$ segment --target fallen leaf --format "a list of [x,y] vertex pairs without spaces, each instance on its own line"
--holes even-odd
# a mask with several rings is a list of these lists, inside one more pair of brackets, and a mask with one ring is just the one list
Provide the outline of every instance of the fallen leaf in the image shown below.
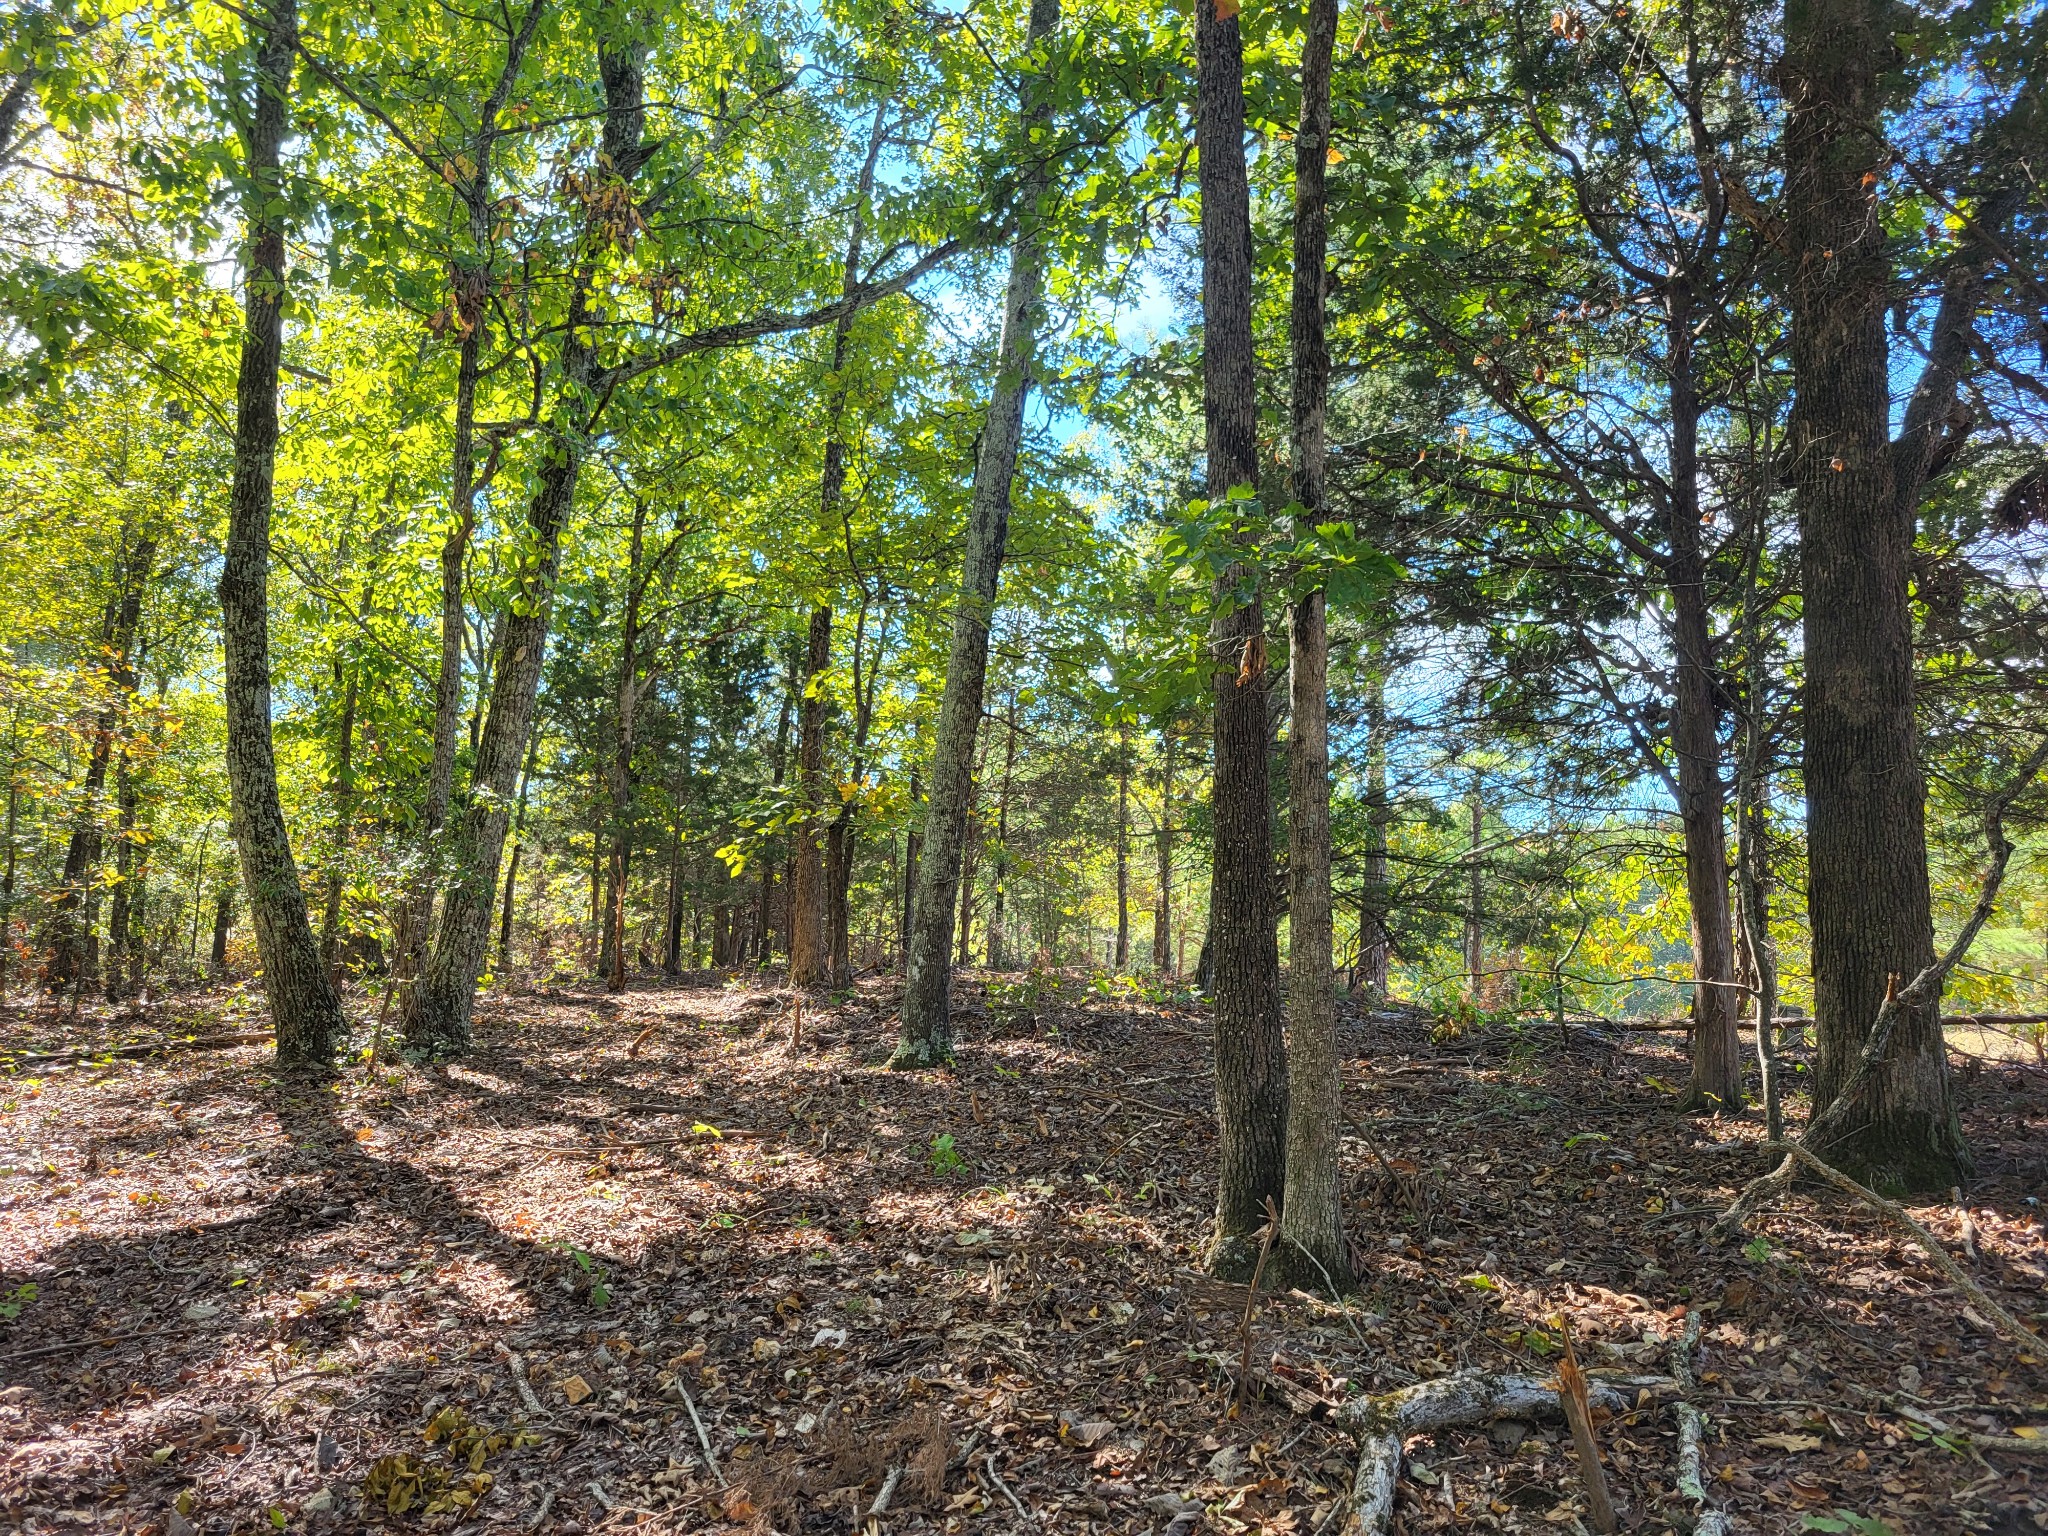
[[568,1402],[572,1405],[579,1404],[592,1395],[592,1389],[581,1374],[571,1376],[562,1382],[562,1390]]
[[1780,1449],[1790,1453],[1800,1453],[1820,1449],[1824,1443],[1821,1437],[1788,1433],[1758,1436],[1754,1443],[1762,1446]]

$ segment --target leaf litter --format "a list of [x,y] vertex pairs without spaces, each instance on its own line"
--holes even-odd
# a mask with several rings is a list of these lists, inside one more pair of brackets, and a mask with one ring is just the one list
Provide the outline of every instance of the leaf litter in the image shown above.
[[[176,1048],[260,1021],[248,999],[214,993],[134,1015],[1,1012],[0,1516],[17,1531],[463,1530],[1331,1534],[1342,1518],[1358,1449],[1335,1418],[1345,1400],[1464,1370],[1552,1372],[1567,1324],[1588,1362],[1651,1370],[1689,1312],[1701,1320],[1704,1488],[1738,1532],[2047,1530],[2048,1376],[2039,1353],[2012,1350],[1874,1213],[1799,1189],[1753,1224],[1747,1246],[1707,1246],[1703,1230],[1763,1162],[1753,1121],[1685,1119],[1669,1108],[1678,1053],[1659,1037],[1498,1029],[1445,1040],[1414,1015],[1345,1009],[1347,1210],[1361,1287],[1357,1296],[1263,1295],[1251,1310],[1251,1391],[1232,1414],[1247,1292],[1200,1273],[1215,1151],[1206,1020],[1198,1010],[1050,988],[1026,1015],[983,1005],[981,977],[959,980],[960,1067],[918,1077],[885,1072],[896,983],[871,979],[789,1039],[793,995],[706,975],[614,996],[553,987],[488,994],[473,1056],[446,1065],[354,1067],[327,1081],[278,1077],[260,1044]],[[2016,1063],[1964,1072],[1965,1116],[1983,1176],[1968,1201],[1912,1208],[2014,1312],[2039,1322],[2044,1298],[2042,1084]],[[1403,1531],[1572,1531],[1586,1516],[1570,1439],[1560,1425],[1512,1422],[1409,1439],[1397,1506]],[[1627,1530],[1690,1530],[1671,1425],[1647,1406],[1598,1425],[1610,1488]]]

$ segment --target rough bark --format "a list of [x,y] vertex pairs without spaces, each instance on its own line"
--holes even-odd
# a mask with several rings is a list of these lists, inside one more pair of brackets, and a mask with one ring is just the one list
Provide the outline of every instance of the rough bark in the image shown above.
[[1128,973],[1130,934],[1129,889],[1130,842],[1129,791],[1130,786],[1129,759],[1130,748],[1128,727],[1120,725],[1118,742],[1117,815],[1115,862],[1117,913],[1117,927],[1114,956],[1114,969],[1119,974]]
[[[1894,52],[1892,12],[1878,0],[1798,0],[1786,8],[1780,82],[1786,100],[1784,229],[1795,401],[1789,425],[1790,473],[1802,551],[1809,905],[1819,1052],[1812,1090],[1816,1113],[1831,1106],[1859,1055],[1892,980],[1914,977],[1934,962],[1922,778],[1914,716],[1913,637],[1908,585],[1915,529],[1911,502],[1894,471],[1885,311],[1892,278],[1876,190],[1885,167],[1880,125]],[[1971,1164],[1951,1094],[1936,995],[1925,999],[1896,1026],[1891,1056],[1818,1151],[1837,1167],[1884,1193],[1944,1190],[1967,1181]]]
[[[1270,1257],[1276,1283],[1320,1291],[1348,1291],[1355,1286],[1348,1260],[1339,1190],[1342,1084],[1335,1012],[1327,691],[1328,647],[1324,593],[1312,590],[1295,599],[1289,613],[1290,715],[1288,758],[1290,791],[1288,1051],[1289,1098],[1285,1185],[1277,1243]],[[1326,167],[1331,128],[1330,78],[1339,0],[1309,0],[1303,44],[1301,117],[1296,136],[1294,235],[1291,335],[1293,362],[1291,475],[1293,496],[1313,524],[1326,508],[1326,415],[1330,368],[1324,314],[1327,227]]]
[[280,151],[287,134],[297,26],[296,0],[273,0],[250,19],[254,96],[246,130],[244,329],[239,366],[228,533],[218,589],[222,610],[226,760],[231,812],[281,1065],[325,1066],[346,1030],[345,1020],[311,928],[280,802],[272,738],[267,594],[270,522],[279,427],[277,389],[282,347],[286,255]]
[[1170,725],[1162,730],[1161,801],[1156,836],[1158,899],[1154,912],[1153,937],[1153,964],[1156,971],[1168,977],[1176,974],[1171,951],[1172,930],[1174,753],[1175,739]]
[[510,835],[512,845],[505,883],[498,938],[498,953],[500,966],[510,964],[515,905],[516,885],[523,849],[522,838],[526,821],[528,798],[537,757],[539,741],[537,730],[530,737],[525,763],[521,771],[513,824]]
[[1693,309],[1685,281],[1675,280],[1667,294],[1669,348],[1667,359],[1671,438],[1667,587],[1672,597],[1676,662],[1672,743],[1676,764],[1695,974],[1690,1080],[1682,1107],[1697,1112],[1734,1111],[1743,1104],[1743,1071],[1737,1024],[1742,994],[1733,984],[1735,977],[1720,737],[1705,565],[1701,550],[1698,439],[1700,409],[1692,359]]
[[[1273,908],[1264,609],[1258,594],[1235,606],[1228,598],[1245,574],[1234,566],[1219,579],[1217,615],[1208,632],[1214,701],[1214,836],[1209,939],[1214,969],[1213,1024],[1219,1130],[1218,1206],[1208,1267],[1223,1279],[1248,1279],[1258,1259],[1254,1234],[1265,1220],[1266,1203],[1284,1197],[1287,1076]],[[1195,7],[1198,62],[1197,145],[1201,207],[1204,391],[1208,493],[1213,503],[1258,483],[1252,263],[1241,38],[1237,14],[1200,2]]]
[[[1043,255],[1042,204],[1049,191],[1051,166],[1041,157],[1032,157],[1023,172],[1018,207],[1020,224],[1011,257],[994,383],[977,457],[958,595],[932,763],[907,950],[900,1042],[889,1064],[899,1070],[936,1065],[952,1058],[949,940],[973,790],[972,759],[982,711],[990,627],[1004,552],[1026,400],[1034,373],[1041,304]],[[1034,57],[1019,93],[1026,138],[1046,138],[1052,116],[1049,65]],[[1028,43],[1035,53],[1060,25],[1059,0],[1031,0]]]

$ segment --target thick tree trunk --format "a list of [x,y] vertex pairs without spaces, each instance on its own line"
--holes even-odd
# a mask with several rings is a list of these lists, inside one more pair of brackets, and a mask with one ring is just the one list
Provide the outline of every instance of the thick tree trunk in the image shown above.
[[227,766],[233,823],[280,1059],[287,1066],[326,1065],[346,1030],[345,1020],[312,933],[282,811],[272,741],[267,595],[270,523],[278,431],[277,383],[282,352],[285,251],[280,153],[287,132],[297,27],[296,0],[271,0],[251,21],[254,97],[245,138],[248,184],[245,196],[245,328],[240,358],[228,534],[220,580]]
[[825,923],[825,874],[823,857],[826,705],[820,678],[830,664],[832,609],[822,605],[814,609],[809,621],[798,729],[797,795],[800,811],[793,830],[789,985],[813,991],[829,984],[829,956]]
[[[1877,0],[1800,0],[1786,11],[1779,80],[1787,102],[1784,201],[1795,395],[1788,443],[1802,551],[1809,902],[1819,1053],[1813,1086],[1815,1114],[1830,1105],[1852,1069],[1892,979],[1901,986],[1935,959],[1914,699],[1913,638],[1908,588],[1916,518],[1895,477],[1889,433],[1890,362],[1884,322],[1892,278],[1877,193],[1886,155],[1880,125],[1894,52],[1892,11]],[[1819,1153],[1849,1175],[1886,1194],[1944,1190],[1967,1181],[1971,1165],[1951,1093],[1936,998],[1899,1023],[1889,1059]]]
[[1672,596],[1676,661],[1673,730],[1695,969],[1690,1081],[1682,1107],[1695,1112],[1735,1111],[1743,1104],[1743,1070],[1737,1023],[1742,993],[1735,987],[1722,764],[1705,565],[1701,552],[1698,447],[1699,408],[1692,359],[1693,310],[1685,283],[1675,280],[1668,295],[1671,438],[1668,588]]
[[[1240,606],[1229,603],[1245,572],[1234,565],[1217,582],[1217,615],[1209,634],[1214,700],[1214,845],[1209,940],[1215,976],[1213,1021],[1219,1132],[1218,1203],[1209,1266],[1221,1278],[1247,1280],[1256,1261],[1255,1233],[1284,1194],[1288,1088],[1273,908],[1264,609],[1257,592]],[[1241,39],[1237,14],[1203,2],[1195,6],[1198,65],[1197,147],[1200,185],[1204,343],[1204,405],[1209,498],[1215,504],[1258,483],[1256,379],[1252,324],[1253,284]]]
[[[1347,1292],[1355,1287],[1346,1247],[1339,1191],[1339,1154],[1342,1123],[1340,1056],[1335,1016],[1327,685],[1328,649],[1324,594],[1316,590],[1296,599],[1290,610],[1290,721],[1288,751],[1290,790],[1288,1050],[1289,1107],[1284,1201],[1274,1261],[1275,1283]],[[1294,375],[1292,398],[1292,493],[1312,524],[1324,515],[1329,356],[1324,326],[1327,225],[1326,167],[1331,129],[1330,79],[1339,0],[1310,0],[1304,33],[1301,118],[1297,132],[1291,336]]]
[[210,975],[217,980],[225,974],[228,943],[233,924],[233,893],[223,890],[217,897],[211,937],[209,968]]
[[[960,582],[934,752],[906,960],[906,984],[901,1007],[901,1039],[889,1065],[900,1070],[936,1065],[952,1058],[949,943],[973,789],[972,762],[985,689],[989,634],[1005,547],[1026,399],[1034,375],[1041,302],[1044,233],[1040,206],[1051,184],[1050,165],[1036,158],[1024,167],[1018,204],[1020,228],[1012,251],[994,384],[977,458]],[[1034,55],[1019,93],[1026,130],[1050,141],[1051,101],[1049,56],[1039,51],[1060,25],[1059,0],[1031,0],[1028,40]]]

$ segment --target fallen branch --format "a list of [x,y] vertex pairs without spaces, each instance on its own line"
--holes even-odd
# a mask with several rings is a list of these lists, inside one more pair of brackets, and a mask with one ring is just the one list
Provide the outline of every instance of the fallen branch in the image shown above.
[[[1383,1536],[1392,1530],[1395,1497],[1405,1436],[1456,1427],[1473,1426],[1504,1418],[1557,1419],[1562,1413],[1555,1379],[1468,1371],[1353,1401],[1340,1410],[1339,1421],[1362,1442],[1362,1452],[1351,1495],[1352,1529],[1359,1536]],[[1609,1412],[1624,1412],[1633,1406],[1628,1391],[1668,1391],[1673,1384],[1667,1377],[1587,1377],[1588,1402]]]
[[1672,1410],[1678,1428],[1678,1464],[1674,1481],[1675,1490],[1695,1507],[1693,1536],[1725,1536],[1729,1529],[1726,1516],[1710,1507],[1705,1485],[1703,1446],[1707,1424],[1704,1414],[1690,1401],[1692,1386],[1692,1362],[1701,1329],[1698,1310],[1688,1310],[1682,1331],[1671,1342],[1669,1364],[1680,1395]]
[[1618,1524],[1595,1434],[1587,1379],[1576,1358],[1568,1320],[1563,1326],[1564,1358],[1559,1362],[1557,1395],[1571,1431],[1587,1499],[1591,1526],[1601,1536],[1611,1536]]
[[194,1037],[146,1042],[137,1042],[115,1047],[29,1054],[0,1058],[0,1065],[31,1066],[80,1063],[109,1058],[135,1058],[169,1051],[224,1049],[245,1045],[271,1043],[275,1032],[267,1029],[220,1036]]
[[548,1144],[514,1141],[504,1144],[510,1147],[542,1153],[564,1154],[585,1154],[662,1147],[705,1141],[769,1139],[772,1133],[736,1128],[707,1128],[664,1137],[596,1142],[552,1143]]
[[543,1409],[528,1379],[525,1363],[520,1355],[509,1347],[502,1339],[496,1343],[496,1352],[506,1364],[516,1392],[529,1415],[539,1419],[543,1414]]
[[722,1487],[727,1486],[727,1480],[718,1465],[708,1433],[690,1393],[677,1376],[675,1383],[677,1390],[681,1395],[696,1431],[706,1466],[717,1483]]
[[94,1347],[110,1347],[117,1343],[160,1336],[184,1331],[186,1324],[175,1324],[170,1327],[138,1330],[94,1336],[0,1355],[0,1363],[51,1356]]

